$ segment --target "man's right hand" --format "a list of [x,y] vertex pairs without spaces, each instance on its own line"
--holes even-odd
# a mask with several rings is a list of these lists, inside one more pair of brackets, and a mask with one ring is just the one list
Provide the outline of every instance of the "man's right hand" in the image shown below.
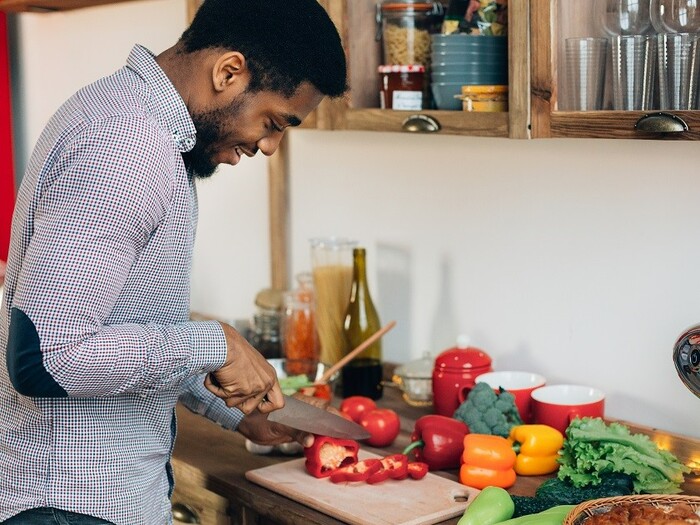
[[226,338],[227,348],[227,356],[224,365],[218,370],[208,375],[205,381],[205,387],[214,394],[224,400],[227,406],[237,408],[247,415],[257,409],[264,414],[284,406],[284,401],[280,386],[274,369],[260,353],[245,340],[234,328],[227,324],[221,323]]

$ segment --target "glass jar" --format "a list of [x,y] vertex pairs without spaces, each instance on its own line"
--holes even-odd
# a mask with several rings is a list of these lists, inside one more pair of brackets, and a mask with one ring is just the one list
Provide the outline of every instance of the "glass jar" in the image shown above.
[[256,310],[253,316],[252,331],[250,338],[251,345],[255,348],[267,359],[280,358],[282,354],[280,332],[280,323],[282,300],[282,292],[272,289],[260,290],[255,299]]
[[312,274],[307,271],[296,276],[298,287],[284,295],[284,310],[282,324],[282,343],[284,356],[288,361],[288,367],[299,367],[299,363],[292,363],[292,361],[309,361],[316,362],[319,358],[320,349],[315,320],[315,306]]
[[386,0],[377,6],[377,20],[379,31],[383,45],[383,65],[418,65],[428,66],[430,61],[431,41],[431,34],[439,33],[444,13],[444,9],[441,3],[435,1],[403,0]]
[[380,95],[380,108],[398,110],[419,110],[424,109],[425,67],[421,65],[383,65],[378,67],[380,83],[379,91]]
[[503,112],[508,111],[508,87],[504,85],[464,85],[462,89],[463,110],[477,112]]

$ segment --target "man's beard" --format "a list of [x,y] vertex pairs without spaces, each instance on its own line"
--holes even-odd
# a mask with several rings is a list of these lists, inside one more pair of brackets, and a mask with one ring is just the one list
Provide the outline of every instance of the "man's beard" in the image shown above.
[[196,143],[192,150],[181,154],[187,170],[197,178],[208,178],[216,172],[218,164],[214,162],[212,147],[216,144],[221,142],[224,135],[224,126],[225,122],[236,118],[240,112],[245,96],[241,95],[235,98],[228,107],[200,113],[193,113],[192,118],[196,131]]

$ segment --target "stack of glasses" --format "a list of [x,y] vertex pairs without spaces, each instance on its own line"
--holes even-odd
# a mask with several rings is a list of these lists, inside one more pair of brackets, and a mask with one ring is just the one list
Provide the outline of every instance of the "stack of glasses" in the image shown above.
[[[565,45],[566,79],[565,83],[567,97],[562,97],[562,106],[575,111],[586,111],[612,108],[616,110],[681,110],[700,109],[698,86],[700,82],[700,2],[692,0],[595,0],[594,9],[599,27],[605,31],[605,37],[566,38]],[[612,90],[608,102],[603,94],[608,80]],[[606,59],[610,65],[611,79],[606,79]]]
[[431,88],[437,109],[446,110],[458,110],[462,108],[460,97],[463,85],[508,85],[508,57],[507,38],[503,36],[470,35],[457,33],[447,35],[437,34],[431,35]]

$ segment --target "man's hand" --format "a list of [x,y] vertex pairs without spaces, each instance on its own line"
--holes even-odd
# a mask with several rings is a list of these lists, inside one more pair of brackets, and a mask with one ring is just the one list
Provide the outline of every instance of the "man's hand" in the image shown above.
[[[262,445],[276,445],[293,441],[300,443],[303,447],[309,447],[313,445],[313,434],[294,429],[279,423],[270,422],[267,418],[267,414],[264,414],[259,411],[254,411],[246,416],[241,422],[238,427],[238,431],[245,437],[257,444]],[[330,406],[328,401],[323,399],[307,396],[297,393],[292,396],[317,407],[322,408],[339,415],[341,414],[334,408]]]
[[205,381],[206,388],[216,395],[224,400],[227,406],[237,408],[247,415],[257,411],[264,414],[276,409],[281,408],[284,404],[282,392],[274,369],[258,351],[254,348],[231,326],[221,323],[227,341],[227,357],[223,366],[218,370],[208,375]]

